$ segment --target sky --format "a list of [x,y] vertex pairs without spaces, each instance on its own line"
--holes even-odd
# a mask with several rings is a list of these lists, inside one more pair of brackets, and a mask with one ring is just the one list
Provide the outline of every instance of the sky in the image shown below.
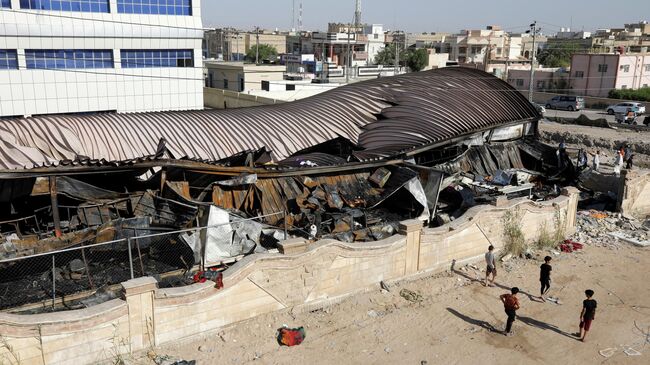
[[[543,33],[552,34],[564,27],[570,27],[574,30],[592,31],[599,28],[620,27],[624,24],[650,19],[650,0],[518,0],[390,0],[362,0],[362,22],[367,23],[383,24],[385,29],[397,29],[412,32],[457,32],[462,29],[483,29],[487,25],[499,25],[509,32],[524,32],[533,20],[538,21]],[[292,0],[202,0],[202,18],[205,27],[234,27],[245,30],[258,26],[262,28],[286,30],[292,27]],[[355,8],[355,0],[296,0],[296,26],[299,3],[303,3],[303,30],[327,30],[327,22],[352,22]]]

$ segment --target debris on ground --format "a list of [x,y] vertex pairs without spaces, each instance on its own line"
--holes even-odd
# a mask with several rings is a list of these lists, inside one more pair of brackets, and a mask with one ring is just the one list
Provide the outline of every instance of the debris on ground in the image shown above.
[[413,302],[421,302],[423,299],[422,295],[408,289],[404,288],[399,293],[401,297],[408,301]]
[[645,247],[650,245],[650,220],[643,221],[623,214],[603,211],[587,210],[578,211],[577,218],[577,231],[570,239],[577,242],[581,242],[592,246],[609,248],[610,249],[620,249],[621,243],[627,243]]
[[623,350],[624,353],[629,356],[641,356],[642,354],[642,353],[630,347],[627,348]]
[[599,353],[602,356],[606,358],[608,358],[614,355],[617,350],[616,348],[605,348],[607,349],[600,350]]
[[306,337],[306,333],[303,327],[294,328],[282,327],[277,331],[277,340],[280,345],[289,346],[289,347],[299,345],[303,342]]

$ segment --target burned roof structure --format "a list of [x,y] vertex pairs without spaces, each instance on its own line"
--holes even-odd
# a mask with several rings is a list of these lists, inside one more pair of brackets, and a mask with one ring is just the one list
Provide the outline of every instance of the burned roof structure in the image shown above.
[[281,161],[312,147],[339,138],[349,141],[355,148],[353,155],[360,161],[390,156],[437,144],[464,135],[500,126],[536,120],[540,117],[535,109],[519,92],[498,78],[478,70],[463,68],[446,68],[360,82],[335,89],[313,97],[290,103],[241,109],[122,114],[66,115],[51,115],[20,119],[0,119],[0,170],[16,170],[76,164],[109,164],[158,157],[160,140],[166,141],[166,157],[173,159],[187,159],[211,162],[221,161],[244,151],[270,150],[274,162]]

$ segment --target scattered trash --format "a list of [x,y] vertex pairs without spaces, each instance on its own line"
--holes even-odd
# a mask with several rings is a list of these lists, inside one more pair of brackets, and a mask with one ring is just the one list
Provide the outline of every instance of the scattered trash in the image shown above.
[[376,312],[377,311],[371,310],[367,312],[367,315],[372,318],[376,318],[380,315]]
[[560,250],[563,252],[567,253],[571,253],[574,251],[578,250],[583,249],[583,244],[570,240],[566,239],[563,244],[560,245]]
[[606,358],[608,358],[614,355],[614,353],[618,350],[615,348],[605,348],[607,349],[600,350],[599,353],[602,356]]
[[306,337],[306,333],[304,327],[293,328],[289,328],[285,326],[277,330],[277,340],[280,345],[289,346],[289,347],[299,345],[303,342]]
[[383,350],[387,353],[389,353],[393,350],[389,347],[387,347]]
[[421,302],[423,299],[422,295],[418,293],[412,291],[408,289],[405,288],[400,291],[400,296],[404,298],[406,300],[412,302]]
[[206,271],[198,271],[193,277],[193,281],[196,283],[203,283],[209,280],[216,283],[215,287],[218,289],[223,289],[223,275],[222,271],[219,271],[211,269]]
[[502,262],[505,262],[511,259],[512,258],[512,254],[508,254],[504,256],[501,259]]
[[624,353],[629,356],[641,356],[642,354],[642,353],[630,347],[627,348],[623,350]]
[[382,289],[387,291],[390,292],[390,288],[389,287],[384,281],[380,281],[380,286]]
[[555,297],[547,297],[546,300],[547,300],[554,303],[559,305],[561,304],[559,298]]

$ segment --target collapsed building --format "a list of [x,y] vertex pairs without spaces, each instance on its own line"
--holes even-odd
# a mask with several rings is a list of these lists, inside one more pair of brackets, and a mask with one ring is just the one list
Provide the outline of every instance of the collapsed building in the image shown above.
[[[567,171],[559,171],[555,149],[537,141],[537,124],[540,118],[534,106],[508,84],[484,72],[462,68],[447,68],[356,83],[292,103],[242,109],[128,114],[62,115],[0,120],[0,287],[12,288],[15,281],[55,280],[49,262],[37,262],[48,252],[85,246],[81,275],[61,274],[71,282],[88,279],[90,266],[97,267],[93,286],[110,285],[128,279],[128,269],[107,273],[98,269],[108,261],[133,260],[131,240],[135,243],[143,275],[219,265],[243,255],[277,249],[278,242],[295,235],[312,239],[331,238],[346,242],[380,240],[395,233],[400,219],[420,219],[435,227],[461,216],[468,207],[492,201],[503,195],[524,195],[543,200],[559,190],[552,185],[562,183]],[[38,299],[36,295],[20,301],[0,304],[2,308]],[[71,258],[61,257],[58,264],[69,269]],[[35,257],[16,263],[17,257]],[[72,284],[69,293],[80,290]],[[97,245],[123,240],[111,245]]]

